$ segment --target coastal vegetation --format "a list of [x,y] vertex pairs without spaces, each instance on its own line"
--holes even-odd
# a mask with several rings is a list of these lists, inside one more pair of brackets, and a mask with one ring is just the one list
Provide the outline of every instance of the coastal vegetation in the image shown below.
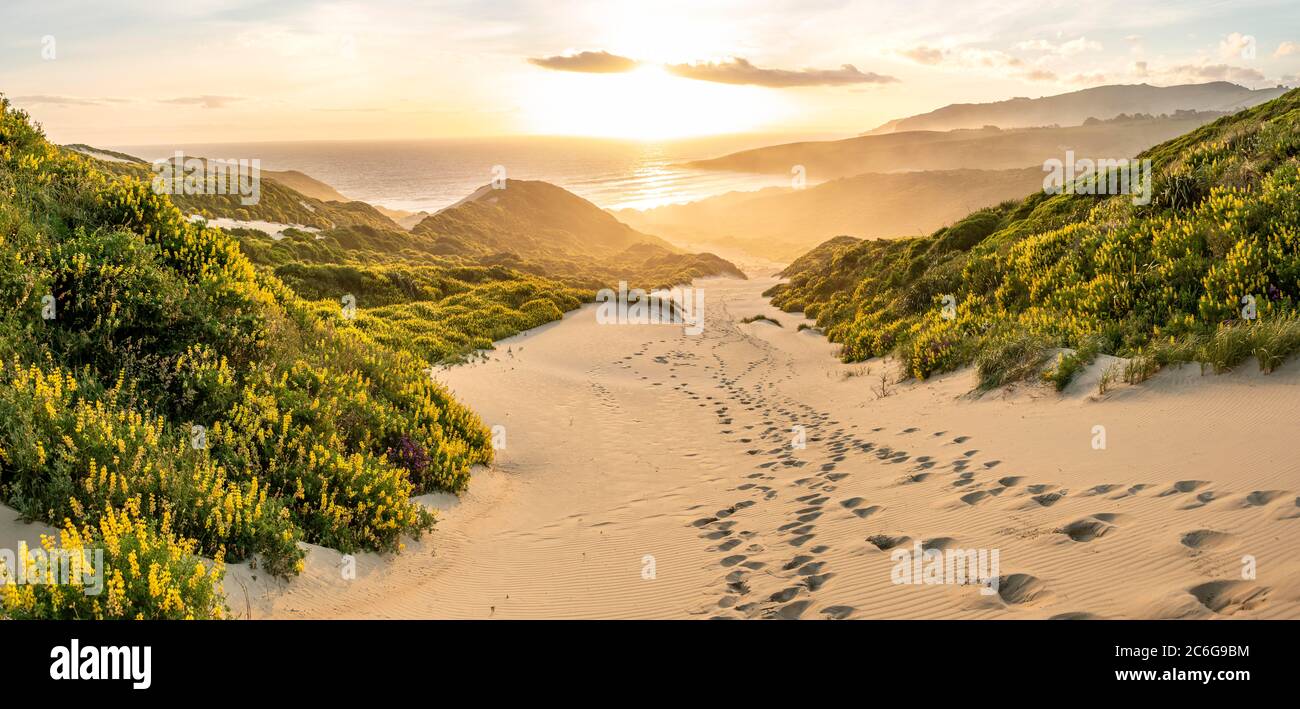
[[[266,573],[287,577],[302,570],[304,542],[350,551],[394,552],[433,526],[433,514],[410,498],[427,492],[465,490],[473,467],[494,457],[485,424],[431,377],[431,364],[455,361],[497,339],[563,317],[614,275],[657,284],[735,270],[729,263],[708,255],[681,254],[654,243],[622,265],[612,253],[548,273],[547,265],[484,249],[441,254],[434,237],[410,234],[361,203],[315,202],[267,179],[261,203],[246,208],[232,195],[174,197],[154,191],[141,164],[97,159],[50,144],[28,116],[0,101],[0,501],[61,531],[31,554],[105,554],[106,593],[89,597],[74,585],[5,583],[0,588],[0,618],[214,618],[225,613],[220,586],[225,563],[248,562]],[[321,234],[289,229],[279,241],[253,228],[216,229],[192,215],[275,221],[319,227]]]
[[[1212,123],[1137,156],[1151,161],[1152,200],[1137,205],[1132,195],[1037,192],[1024,199],[980,210],[925,237],[865,240],[842,237],[824,242],[783,271],[790,281],[768,290],[775,304],[788,311],[801,311],[841,345],[846,362],[893,354],[916,379],[976,363],[985,387],[1041,374],[1062,388],[1095,356],[1105,353],[1133,359],[1125,378],[1137,382],[1169,363],[1196,361],[1221,372],[1254,357],[1267,372],[1300,347],[1300,91],[1292,91],[1272,101]],[[1054,358],[1043,355],[1056,347],[1069,349]]]

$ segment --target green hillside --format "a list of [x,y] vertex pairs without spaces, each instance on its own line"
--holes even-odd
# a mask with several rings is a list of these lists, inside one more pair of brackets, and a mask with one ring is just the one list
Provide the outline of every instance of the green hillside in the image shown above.
[[[849,361],[896,353],[915,377],[978,362],[986,386],[1051,367],[1048,375],[1063,386],[1082,363],[1101,352],[1135,357],[1126,373],[1130,381],[1140,380],[1167,363],[1195,360],[1225,370],[1253,355],[1267,371],[1300,346],[1300,331],[1295,316],[1300,288],[1300,90],[1153,147],[1141,156],[1153,160],[1153,200],[1136,206],[1131,197],[1036,193],[1023,200],[980,211],[926,237],[891,240],[834,239],[813,250],[784,271],[790,281],[768,291],[777,306],[815,318]],[[1079,351],[1052,364],[1043,360],[1051,347],[1075,348]],[[1257,318],[1244,317],[1245,297],[1254,298]],[[944,317],[944,295],[955,307]]]
[[638,232],[587,201],[554,185],[537,181],[507,180],[500,190],[487,185],[460,202],[426,218],[414,227],[413,233],[427,236],[444,245],[444,252],[451,253],[511,252],[526,257],[550,257],[563,256],[604,259],[637,244],[649,243],[673,251],[670,245],[656,237]]

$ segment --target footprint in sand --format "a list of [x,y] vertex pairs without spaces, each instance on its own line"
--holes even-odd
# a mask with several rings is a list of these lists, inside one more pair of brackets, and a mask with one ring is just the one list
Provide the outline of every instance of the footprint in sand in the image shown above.
[[1209,481],[1189,480],[1176,482],[1167,490],[1157,496],[1164,497],[1180,494],[1189,493],[1207,484]]
[[1267,491],[1254,491],[1247,495],[1242,504],[1242,507],[1259,507],[1268,505],[1277,499],[1287,494],[1287,491],[1277,490],[1269,490]]
[[788,571],[797,569],[814,560],[814,557],[807,555],[797,555],[784,565],[783,564],[782,569]]
[[1145,484],[1136,484],[1131,486],[1125,491],[1113,496],[1107,499],[1116,500],[1123,499],[1129,497],[1134,496],[1140,492],[1152,486],[1151,485]]
[[785,603],[793,599],[804,589],[798,586],[791,586],[776,592],[771,595],[768,600],[777,603]]
[[1221,549],[1236,545],[1235,536],[1229,533],[1206,529],[1198,529],[1183,534],[1179,540],[1182,545],[1194,550]]
[[1063,526],[1057,532],[1065,535],[1075,542],[1089,542],[1104,536],[1114,530],[1116,526],[1110,523],[1117,517],[1112,514],[1099,514],[1072,522]]
[[1049,507],[1055,504],[1063,498],[1067,493],[1063,491],[1040,494],[1030,497],[1032,501],[1043,507]]
[[1213,612],[1222,615],[1233,615],[1239,612],[1254,610],[1264,605],[1270,592],[1269,588],[1252,582],[1236,580],[1219,580],[1200,584],[1189,589],[1188,592],[1203,606]]
[[800,600],[785,605],[771,613],[769,617],[782,620],[797,620],[803,613],[813,602],[809,600]]
[[836,605],[823,608],[820,612],[830,620],[841,620],[849,618],[855,611],[854,607],[843,605]]
[[1197,495],[1194,501],[1180,507],[1177,509],[1186,510],[1199,509],[1217,500],[1227,496],[1226,493],[1221,493],[1214,491],[1206,491]]
[[999,577],[998,595],[1005,603],[1015,605],[1032,604],[1046,598],[1051,592],[1043,581],[1029,574],[1021,573],[1015,573]]
[[941,551],[957,546],[957,539],[950,537],[937,537],[929,539],[923,540],[921,546],[923,551],[927,551],[934,550]]
[[884,507],[873,505],[865,508],[853,509],[853,514],[859,518],[864,519],[880,511]]

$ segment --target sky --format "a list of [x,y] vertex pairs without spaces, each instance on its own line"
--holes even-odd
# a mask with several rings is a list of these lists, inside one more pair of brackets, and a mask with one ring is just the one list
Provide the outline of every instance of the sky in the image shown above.
[[1051,95],[1103,84],[1142,83],[1161,85],[1226,80],[1255,88],[1300,82],[1300,4],[1295,0],[1088,0],[912,0],[898,1],[772,0],[657,2],[528,0],[309,2],[305,0],[115,0],[0,0],[0,92],[34,116],[54,141],[107,145],[304,140],[430,139],[531,134],[585,135],[646,140],[730,133],[857,134],[887,121],[949,104]]

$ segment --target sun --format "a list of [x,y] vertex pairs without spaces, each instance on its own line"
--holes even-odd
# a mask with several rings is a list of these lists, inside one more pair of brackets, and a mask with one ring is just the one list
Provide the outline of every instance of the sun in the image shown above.
[[753,131],[768,125],[785,113],[783,103],[771,92],[758,87],[728,85],[690,80],[674,76],[658,66],[644,66],[634,71],[620,74],[589,74],[553,72],[530,84],[523,107],[527,130],[532,133],[653,140]]

